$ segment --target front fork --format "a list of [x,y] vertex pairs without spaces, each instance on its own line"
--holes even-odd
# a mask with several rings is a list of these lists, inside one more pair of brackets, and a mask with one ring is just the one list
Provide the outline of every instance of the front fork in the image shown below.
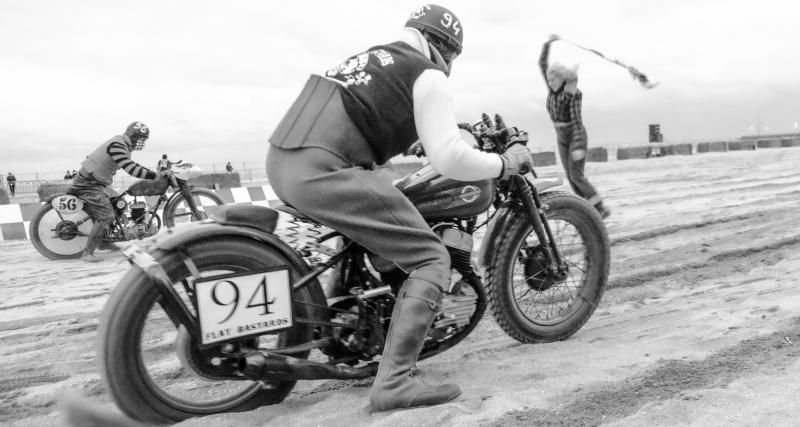
[[194,217],[198,222],[204,219],[202,214],[199,211],[196,204],[191,192],[191,189],[187,181],[179,180],[172,176],[173,185],[177,186],[184,198],[186,203],[190,209]]
[[549,272],[553,274],[564,274],[563,263],[559,250],[554,240],[552,232],[546,219],[542,205],[537,191],[526,181],[524,177],[518,175],[511,177],[512,192],[517,194],[523,204],[525,211],[531,223],[544,252],[546,264]]

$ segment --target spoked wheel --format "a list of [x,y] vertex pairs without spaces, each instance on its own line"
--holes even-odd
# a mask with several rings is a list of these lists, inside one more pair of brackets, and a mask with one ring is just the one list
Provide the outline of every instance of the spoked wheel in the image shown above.
[[[257,349],[281,348],[312,340],[312,330],[307,324],[296,323],[294,327],[275,333],[203,347],[193,340],[184,326],[176,323],[156,284],[134,267],[122,280],[111,296],[104,310],[98,334],[99,343],[98,360],[102,376],[115,401],[123,412],[138,420],[157,423],[171,423],[192,417],[217,413],[250,410],[263,405],[281,402],[294,386],[295,381],[249,381],[237,375],[237,368],[230,355]],[[153,255],[165,269],[173,282],[173,287],[192,315],[196,316],[191,289],[195,279],[290,265],[278,252],[262,244],[231,237],[223,237],[188,245],[185,251],[198,271],[194,275],[177,253],[157,252]],[[302,303],[312,300],[308,286],[293,294],[294,317],[313,318],[311,306]],[[297,270],[289,269],[293,282],[300,278]],[[302,359],[308,356],[308,351],[292,355]]]
[[79,258],[88,240],[88,235],[92,228],[93,222],[87,210],[82,210],[72,213],[60,213],[48,203],[41,206],[36,212],[30,222],[29,231],[31,242],[40,253],[51,260],[70,259]]
[[544,246],[538,239],[526,216],[520,211],[510,220],[487,272],[487,290],[492,311],[502,329],[512,337],[522,342],[547,342],[566,339],[582,327],[591,316],[602,296],[607,279],[610,261],[610,247],[606,231],[601,218],[594,208],[582,199],[564,192],[553,192],[542,195],[541,201],[545,205],[548,222],[563,262],[560,272],[547,269]]
[[[191,210],[183,195],[179,193],[164,207],[164,224],[168,227],[173,227],[177,224],[192,222],[198,220]],[[208,213],[212,212],[214,207],[224,205],[224,201],[212,190],[201,188],[192,188],[191,192],[195,205],[199,212],[200,220],[208,218]]]
[[145,231],[147,235],[154,235],[160,230],[162,226],[162,222],[161,217],[157,214],[153,214],[145,225]]

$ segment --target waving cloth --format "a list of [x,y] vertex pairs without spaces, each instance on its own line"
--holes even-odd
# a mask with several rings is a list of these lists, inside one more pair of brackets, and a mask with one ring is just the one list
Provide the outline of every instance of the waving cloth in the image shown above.
[[627,65],[616,59],[606,57],[604,54],[596,50],[587,48],[565,39],[560,38],[558,39],[569,43],[579,48],[590,52],[608,61],[618,65],[628,70],[634,79],[639,81],[642,86],[648,89],[652,89],[659,84],[650,82],[647,76],[634,67]]

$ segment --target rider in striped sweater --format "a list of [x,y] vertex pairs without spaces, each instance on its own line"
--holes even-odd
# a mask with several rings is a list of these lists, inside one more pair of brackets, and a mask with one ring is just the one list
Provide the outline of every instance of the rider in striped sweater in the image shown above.
[[73,180],[73,185],[70,189],[69,193],[81,198],[86,204],[94,222],[81,258],[84,262],[97,262],[103,259],[94,255],[94,251],[102,241],[107,227],[113,221],[115,214],[110,199],[114,194],[111,187],[115,173],[118,169],[122,169],[130,175],[136,178],[153,180],[163,175],[169,175],[168,171],[159,174],[145,167],[131,159],[131,151],[137,151],[143,149],[150,132],[148,127],[143,122],[133,122],[127,128],[123,135],[117,135],[102,144],[85,158],[80,170]]

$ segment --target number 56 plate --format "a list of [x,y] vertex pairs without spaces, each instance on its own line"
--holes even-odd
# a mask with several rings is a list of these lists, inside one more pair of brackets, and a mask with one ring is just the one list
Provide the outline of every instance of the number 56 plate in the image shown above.
[[235,273],[199,279],[195,283],[195,290],[197,301],[198,315],[202,337],[202,344],[206,344],[253,335],[262,334],[288,328],[293,325],[289,268],[281,267],[254,272]]

